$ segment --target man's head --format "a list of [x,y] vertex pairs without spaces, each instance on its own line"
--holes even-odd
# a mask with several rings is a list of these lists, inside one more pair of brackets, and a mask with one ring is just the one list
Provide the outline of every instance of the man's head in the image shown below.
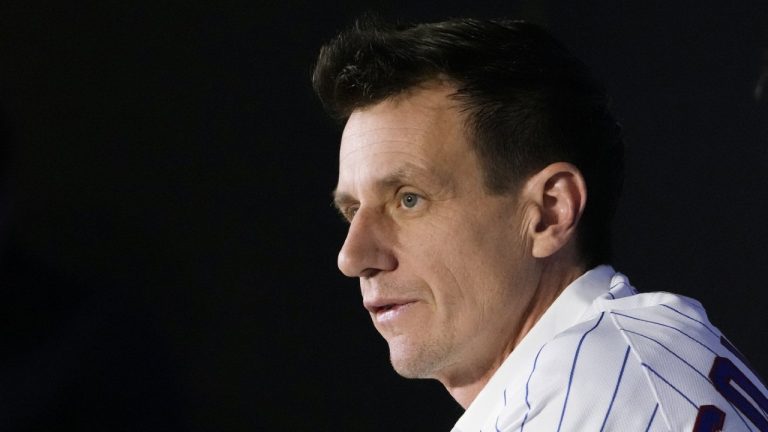
[[456,20],[395,29],[373,24],[359,24],[323,47],[313,78],[316,91],[331,114],[346,121],[340,152],[340,170],[335,203],[352,224],[338,260],[341,271],[360,280],[364,300],[377,328],[388,341],[394,367],[405,376],[435,377],[455,387],[486,374],[503,350],[506,354],[560,291],[537,289],[545,285],[558,285],[540,271],[553,261],[584,269],[609,258],[608,226],[621,185],[622,145],[617,125],[608,111],[605,96],[580,63],[540,28],[522,22]]
[[356,109],[370,106],[430,81],[447,80],[456,86],[455,98],[466,117],[466,129],[475,150],[480,156],[488,189],[495,193],[509,192],[520,186],[521,180],[552,162],[567,161],[575,164],[586,179],[590,199],[579,226],[579,248],[585,265],[589,267],[610,260],[610,222],[620,193],[623,177],[623,146],[619,127],[608,109],[608,100],[601,86],[592,79],[586,67],[540,27],[520,21],[485,21],[461,19],[437,23],[394,28],[374,21],[361,21],[322,48],[313,77],[314,88],[331,116],[344,120]]

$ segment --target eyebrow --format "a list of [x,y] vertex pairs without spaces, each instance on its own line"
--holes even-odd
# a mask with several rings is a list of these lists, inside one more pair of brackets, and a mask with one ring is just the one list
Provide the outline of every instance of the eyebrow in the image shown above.
[[[425,184],[428,189],[440,189],[452,185],[447,177],[433,172],[429,172],[415,165],[407,163],[399,167],[392,172],[374,182],[374,187],[379,190],[383,190],[394,189],[405,184],[419,182],[417,183]],[[337,188],[332,193],[334,206],[340,210],[342,207],[359,202],[356,198],[349,193],[341,191]]]

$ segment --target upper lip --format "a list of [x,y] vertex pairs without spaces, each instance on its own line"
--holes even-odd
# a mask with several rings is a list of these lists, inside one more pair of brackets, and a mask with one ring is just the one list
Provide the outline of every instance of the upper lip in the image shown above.
[[376,313],[394,306],[406,304],[414,302],[416,300],[408,299],[380,298],[375,298],[371,299],[365,299],[363,303],[365,308],[371,313]]

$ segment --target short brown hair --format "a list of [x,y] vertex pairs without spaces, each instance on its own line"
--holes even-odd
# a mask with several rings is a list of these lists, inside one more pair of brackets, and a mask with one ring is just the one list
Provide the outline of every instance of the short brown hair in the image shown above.
[[578,166],[586,181],[589,197],[578,228],[578,246],[583,259],[589,266],[608,261],[611,256],[610,225],[623,184],[623,141],[620,127],[608,108],[609,102],[604,89],[593,79],[586,66],[541,27],[523,21],[456,19],[437,23],[393,26],[368,18],[362,19],[321,48],[313,76],[313,86],[328,112],[335,118],[346,120],[355,109],[375,104],[428,81],[444,77],[456,83],[457,90],[454,95],[467,115],[469,131],[483,166],[487,188],[494,193],[507,193],[515,190],[522,180],[553,162],[566,161]]

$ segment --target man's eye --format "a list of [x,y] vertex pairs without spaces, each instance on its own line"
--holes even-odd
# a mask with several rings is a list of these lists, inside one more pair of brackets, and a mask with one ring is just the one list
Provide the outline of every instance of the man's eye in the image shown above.
[[351,222],[358,210],[358,207],[348,207],[350,208],[346,208],[343,212],[344,217],[349,221]]
[[402,205],[407,208],[414,208],[418,203],[421,198],[421,197],[415,194],[411,193],[407,193],[402,196],[401,201]]

